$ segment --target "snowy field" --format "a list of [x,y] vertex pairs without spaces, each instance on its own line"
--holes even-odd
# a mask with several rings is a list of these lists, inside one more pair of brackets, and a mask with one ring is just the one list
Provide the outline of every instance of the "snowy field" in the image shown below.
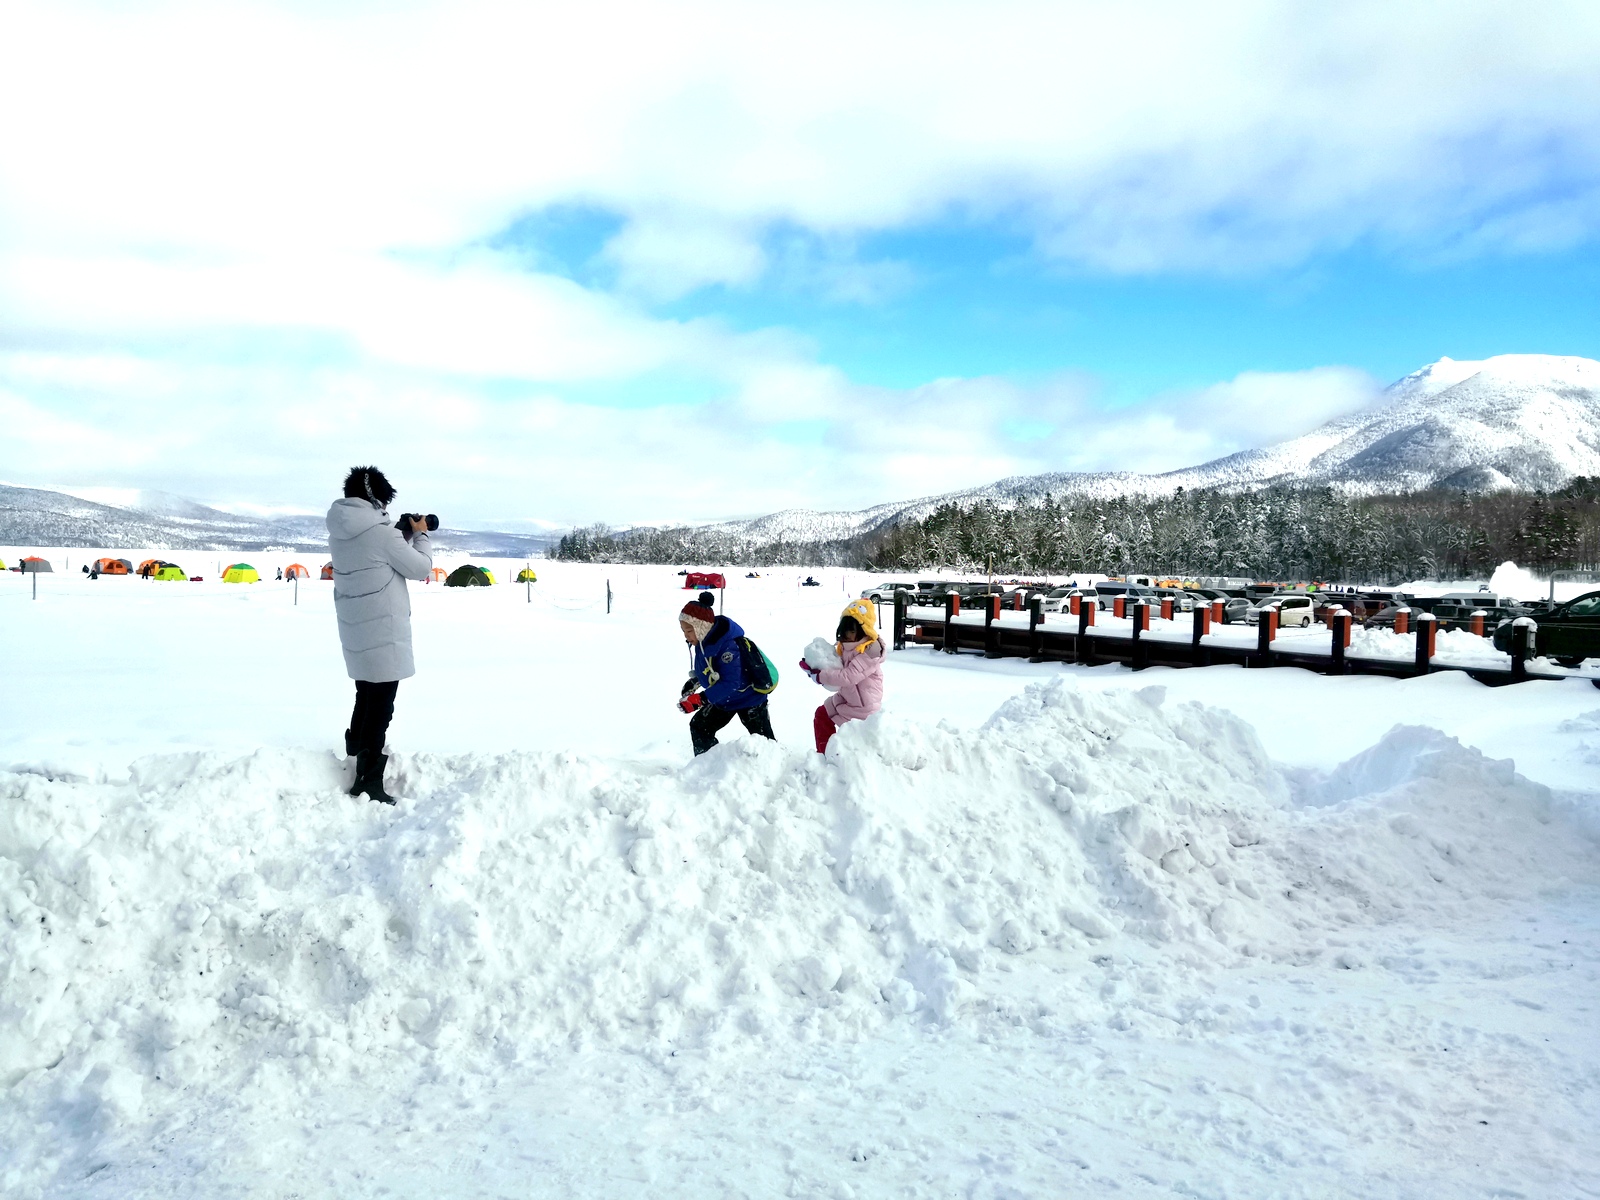
[[[412,586],[419,674],[398,693],[389,811],[342,796],[339,745],[350,702],[326,583],[262,584],[199,584],[84,578],[55,551],[56,576],[0,576],[7,682],[0,755],[0,1194],[22,1196],[828,1196],[1600,1196],[1600,693],[1580,679],[1488,689],[1463,676],[1329,679],[1294,670],[1076,668],[910,650],[890,657],[883,714],[843,730],[825,761],[810,749],[810,712],[824,695],[790,665],[870,577],[830,569],[804,589],[792,568],[731,582],[726,606],[785,672],[773,705],[777,747],[729,730],[720,749],[695,762],[675,699],[687,662],[673,616],[686,597],[670,569],[534,563],[541,582],[479,590]],[[245,555],[267,578],[295,555]],[[523,564],[489,562],[503,581]]]

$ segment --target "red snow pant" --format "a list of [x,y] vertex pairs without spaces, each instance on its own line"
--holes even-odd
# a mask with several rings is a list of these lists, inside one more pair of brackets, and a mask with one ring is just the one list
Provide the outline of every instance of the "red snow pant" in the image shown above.
[[819,706],[814,715],[814,730],[816,746],[818,753],[825,753],[827,745],[836,731],[837,727],[824,706]]

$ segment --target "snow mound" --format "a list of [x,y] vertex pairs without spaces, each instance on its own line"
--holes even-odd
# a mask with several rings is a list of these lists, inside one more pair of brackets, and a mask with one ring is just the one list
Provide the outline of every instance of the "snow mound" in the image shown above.
[[840,729],[837,758],[793,753],[763,739],[736,739],[683,767],[552,754],[399,756],[391,781],[403,804],[391,811],[342,796],[339,760],[306,751],[154,756],[113,782],[0,772],[0,1161],[49,1163],[63,1124],[108,1131],[160,1109],[182,1090],[232,1087],[245,1079],[324,1080],[403,1070],[486,1070],[552,1049],[605,1041],[665,1056],[686,1045],[715,1053],[781,1039],[851,1038],[893,1021],[1113,1019],[1085,964],[1122,946],[1188,969],[1260,956],[1303,963],[1331,953],[1340,928],[1395,917],[1457,919],[1486,893],[1531,888],[1593,869],[1542,787],[1434,732],[1403,729],[1313,786],[1315,805],[1298,806],[1249,726],[1217,709],[1165,702],[1164,688],[1086,694],[1059,680],[1015,697],[977,731],[878,717]]

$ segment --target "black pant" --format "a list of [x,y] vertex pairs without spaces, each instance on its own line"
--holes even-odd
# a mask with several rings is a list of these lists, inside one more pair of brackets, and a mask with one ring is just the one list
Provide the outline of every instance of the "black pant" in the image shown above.
[[771,726],[768,706],[765,701],[757,706],[737,710],[722,708],[709,703],[703,705],[691,719],[690,729],[695,755],[701,755],[719,743],[716,734],[737,716],[749,734],[776,740]]
[[356,696],[350,727],[350,743],[355,753],[367,752],[382,753],[388,727],[392,719],[399,681],[371,682],[358,680],[355,684]]

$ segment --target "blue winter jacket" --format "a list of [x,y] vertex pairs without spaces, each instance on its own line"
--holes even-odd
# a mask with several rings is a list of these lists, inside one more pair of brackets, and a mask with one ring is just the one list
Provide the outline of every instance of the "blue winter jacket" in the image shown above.
[[736,640],[744,635],[742,628],[724,616],[718,616],[703,642],[694,648],[693,670],[696,681],[701,685],[707,702],[721,708],[735,711],[755,707],[767,702],[768,696],[754,690],[745,677],[743,656]]

